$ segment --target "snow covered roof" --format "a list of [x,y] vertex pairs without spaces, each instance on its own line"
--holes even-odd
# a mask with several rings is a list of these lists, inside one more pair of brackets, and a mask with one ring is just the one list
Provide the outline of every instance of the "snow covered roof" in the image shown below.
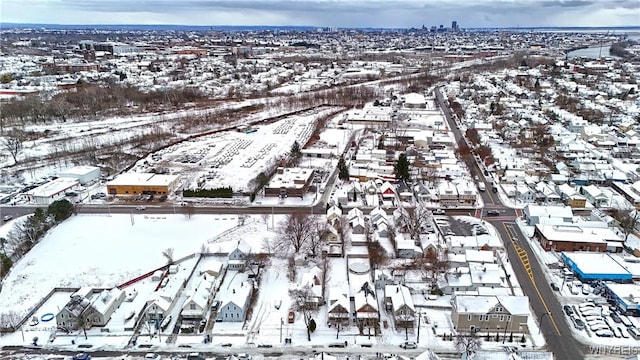
[[115,287],[110,290],[103,290],[95,299],[92,303],[92,306],[95,311],[103,315],[112,307],[114,303],[118,301],[123,295],[123,291],[116,287]]
[[529,300],[527,296],[490,296],[458,295],[454,297],[454,306],[457,310],[458,314],[486,314],[492,312],[498,312],[496,308],[503,307],[507,314],[514,315],[529,315]]
[[222,306],[226,306],[227,304],[232,303],[238,307],[243,308],[249,295],[250,295],[252,286],[248,279],[248,273],[241,273],[237,272],[232,275],[230,280],[225,280],[226,283],[220,288],[217,296],[222,302]]
[[61,177],[46,183],[34,189],[28,191],[26,194],[30,196],[37,197],[50,197],[61,193],[67,190],[79,185],[79,183],[76,179],[70,178]]
[[409,288],[403,285],[385,285],[385,296],[391,298],[394,313],[405,305],[411,310],[415,310],[413,300]]
[[135,185],[158,186],[169,186],[179,179],[179,175],[167,175],[151,173],[137,173],[132,172],[128,173],[124,173],[120,175],[113,180],[107,183],[107,185]]
[[530,217],[559,217],[570,218],[574,215],[570,206],[541,206],[537,205],[527,204],[522,211]]

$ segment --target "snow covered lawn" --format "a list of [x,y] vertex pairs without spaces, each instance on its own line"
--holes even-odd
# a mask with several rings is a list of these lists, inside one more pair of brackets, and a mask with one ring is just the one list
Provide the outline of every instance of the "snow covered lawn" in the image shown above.
[[107,288],[118,285],[165,264],[166,260],[161,253],[168,248],[174,248],[174,258],[178,259],[199,251],[201,246],[220,233],[236,225],[238,221],[237,216],[213,215],[197,215],[189,219],[183,215],[158,215],[135,214],[131,215],[81,215],[72,217],[52,230],[23,258],[14,267],[4,282],[0,296],[0,308],[4,311],[14,311],[23,312],[31,308],[55,287],[75,287],[88,286]]

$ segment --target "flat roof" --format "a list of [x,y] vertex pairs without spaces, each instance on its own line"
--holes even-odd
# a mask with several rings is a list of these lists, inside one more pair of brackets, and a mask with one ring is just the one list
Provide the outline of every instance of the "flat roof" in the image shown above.
[[625,269],[608,254],[604,253],[576,252],[562,252],[562,257],[568,264],[570,266],[580,273],[586,275],[616,275],[631,279],[631,274]]
[[609,228],[585,228],[578,225],[573,225],[569,224],[565,225],[556,225],[536,224],[536,228],[544,237],[550,241],[578,242],[587,243],[606,243],[606,240],[621,240]]
[[120,185],[127,186],[136,185],[159,186],[168,186],[176,180],[178,179],[178,175],[169,175],[150,173],[123,173],[115,178],[115,179],[107,183],[107,185]]
[[78,180],[71,178],[67,178],[61,177],[46,183],[38,187],[27,192],[27,196],[28,195],[35,197],[50,197],[65,191],[75,186],[79,185]]
[[90,166],[74,166],[59,173],[59,176],[65,176],[72,175],[81,176],[86,175],[95,171],[100,171],[100,167]]

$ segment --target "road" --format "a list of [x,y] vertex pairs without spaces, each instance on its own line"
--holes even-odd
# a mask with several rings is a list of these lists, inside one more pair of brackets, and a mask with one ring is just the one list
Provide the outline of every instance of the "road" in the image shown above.
[[[486,177],[483,167],[474,157],[467,157],[474,160],[466,163],[472,173],[476,173],[485,184],[487,191],[481,193],[485,206],[478,215],[494,226],[503,240],[513,269],[524,294],[529,297],[530,305],[537,319],[540,329],[544,336],[549,350],[554,353],[556,359],[579,360],[583,359],[586,348],[573,337],[570,328],[572,324],[568,323],[557,297],[546,280],[542,267],[537,260],[528,242],[527,237],[523,235],[514,220],[519,215],[516,210],[504,206],[499,196],[492,191],[492,181]],[[455,121],[454,116],[437,87],[435,91],[437,103],[441,108],[459,146],[466,143],[464,137]],[[497,210],[501,213],[497,216],[485,216],[488,209]]]
[[[487,191],[481,193],[485,207],[471,214],[466,210],[450,209],[446,211],[448,215],[471,215],[483,218],[494,226],[504,241],[507,252],[518,281],[525,294],[529,297],[530,303],[549,348],[558,359],[569,360],[583,359],[585,348],[571,336],[570,326],[554,293],[545,279],[544,273],[529,245],[527,239],[520,231],[514,220],[519,215],[516,210],[504,206],[499,196],[491,191],[493,182],[484,175],[484,167],[472,157],[467,157],[467,165],[472,173],[478,174],[479,180],[485,182]],[[95,204],[83,204],[76,207],[77,213],[84,214],[108,213],[119,214],[128,214],[134,212],[157,214],[185,213],[183,207],[169,203],[140,203],[127,205]],[[287,214],[302,209],[298,206],[244,206],[194,206],[194,214]],[[466,142],[440,92],[436,88],[436,98],[454,135],[458,146]],[[32,213],[38,206],[20,206],[0,206],[0,216],[10,215],[16,217]],[[313,214],[324,214],[326,201],[331,187],[327,185],[327,190],[317,205],[306,207]],[[499,211],[498,216],[486,216],[489,209]],[[136,210],[139,205],[144,205],[146,210]],[[331,185],[335,179],[335,172],[329,181]]]

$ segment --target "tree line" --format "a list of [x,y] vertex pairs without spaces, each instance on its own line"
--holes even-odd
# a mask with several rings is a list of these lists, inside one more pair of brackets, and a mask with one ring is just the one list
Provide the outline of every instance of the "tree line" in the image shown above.
[[66,200],[58,200],[49,205],[47,209],[37,208],[33,214],[28,216],[24,221],[15,221],[13,228],[8,234],[6,238],[0,238],[0,263],[1,269],[0,274],[0,278],[4,277],[8,273],[14,262],[22,257],[34,246],[41,240],[48,230],[70,217],[74,210],[73,204]]

